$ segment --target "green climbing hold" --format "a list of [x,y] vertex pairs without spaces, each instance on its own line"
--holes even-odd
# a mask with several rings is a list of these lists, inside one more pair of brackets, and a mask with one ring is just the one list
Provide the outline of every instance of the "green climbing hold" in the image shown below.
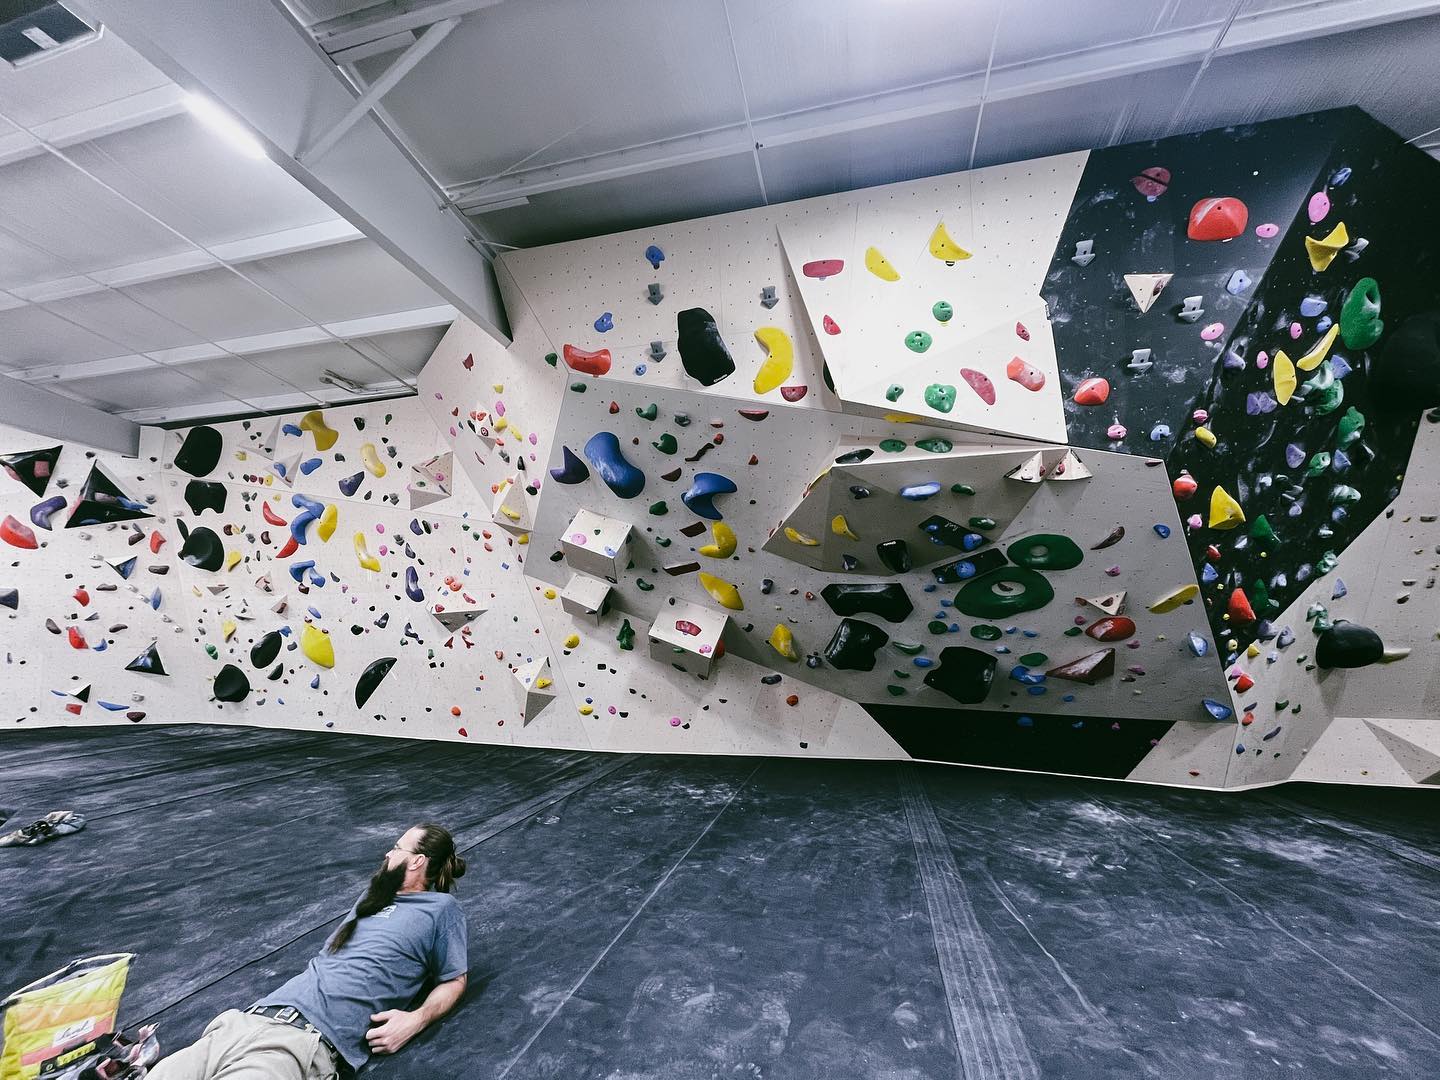
[[1325,472],[1330,466],[1332,458],[1329,452],[1321,451],[1312,455],[1305,472],[1305,478],[1312,478]]
[[569,389],[574,392],[579,393],[585,393],[587,389],[587,385],[582,381],[578,381],[570,384]]
[[1036,652],[1023,655],[1019,658],[1019,663],[1024,666],[1031,668],[1038,667],[1048,662],[1048,658],[1047,654],[1040,652]]
[[1290,703],[1288,698],[1283,698],[1275,701],[1275,707],[1276,711],[1281,711],[1288,707]]
[[904,388],[898,384],[891,384],[887,389],[885,393],[886,399],[892,403],[898,400],[904,392]]
[[915,330],[907,334],[905,340],[906,347],[917,354],[926,352],[932,344],[933,338],[929,333],[921,330]]
[[962,613],[974,617],[1000,617],[1036,610],[1045,606],[1054,599],[1054,590],[1047,580],[1033,569],[1019,565],[1003,567],[972,579],[961,588],[955,599],[955,605]]
[[1337,428],[1337,445],[1340,449],[1344,449],[1361,436],[1366,423],[1364,415],[1351,405],[1340,418]]
[[664,500],[660,500],[650,505],[649,510],[650,514],[656,516],[662,516],[668,513],[668,506]]
[[1332,551],[1327,550],[1316,563],[1316,571],[1320,576],[1324,576],[1333,570],[1338,562],[1338,556]]
[[896,641],[892,641],[891,645],[898,650],[907,655],[916,655],[923,651],[924,647],[923,643],[909,643]]
[[1078,626],[1072,626],[1064,631],[1064,636],[1071,637],[1078,637],[1082,632],[1082,628]]
[[652,443],[653,447],[662,454],[673,455],[678,450],[678,443],[674,435],[669,433],[663,433],[659,440]]
[[636,582],[637,587],[643,592],[653,591],[656,585],[643,578],[638,578]]
[[636,414],[641,418],[648,421],[654,421],[658,415],[658,407],[654,402],[642,408],[636,407]]
[[1384,325],[1380,318],[1381,301],[1378,283],[1374,278],[1366,277],[1356,282],[1342,307],[1340,319],[1340,334],[1346,347],[1352,349],[1366,349],[1375,344],[1383,333]]
[[671,546],[672,540],[667,537],[657,537],[656,541],[657,545],[663,548],[667,548]]
[[1003,632],[999,627],[987,624],[978,624],[970,629],[970,633],[972,637],[978,640],[991,641],[997,640],[1003,636]]
[[948,632],[948,626],[945,622],[938,620],[932,620],[926,625],[930,633],[938,635],[944,634]]
[[950,413],[955,403],[957,390],[955,386],[946,384],[932,383],[925,388],[924,397],[926,404],[933,409],[942,413]]
[[936,320],[942,323],[948,323],[953,317],[953,307],[948,301],[940,300],[935,303],[932,307],[932,313]]
[[1058,571],[1073,568],[1083,562],[1083,552],[1073,541],[1062,535],[1041,533],[1028,536],[1014,542],[1007,549],[1006,553],[1010,560],[1018,566],[1036,570]]
[[886,689],[893,697],[905,696],[907,690],[903,687],[891,684],[887,684]]
[[950,440],[939,437],[928,437],[916,441],[914,445],[921,450],[932,453],[947,453],[953,450],[953,444]]
[[1362,497],[1358,490],[1348,485],[1335,485],[1330,492],[1330,501],[1337,504],[1358,502]]
[[987,531],[993,529],[997,526],[996,520],[988,517],[971,517],[968,522],[971,528],[981,531]]
[[910,673],[897,669],[892,669],[892,675],[897,678],[905,681],[911,677]]
[[889,438],[882,440],[879,444],[879,448],[883,451],[889,453],[898,453],[906,449],[908,444],[905,441],[893,438]]
[[218,659],[219,655],[217,647],[212,644],[205,644],[205,650],[211,659]]
[[547,364],[552,367],[556,367],[558,363],[558,355],[554,352],[550,352],[545,355],[544,359]]
[[1275,541],[1277,538],[1275,533],[1264,514],[1260,514],[1255,518],[1250,530],[1251,537],[1258,540],[1267,541]]
[[976,491],[972,486],[962,483],[951,484],[950,492],[954,494],[969,496],[975,495]]
[[635,631],[628,619],[624,619],[620,628],[617,634],[617,641],[621,649],[627,651],[633,650],[635,641]]

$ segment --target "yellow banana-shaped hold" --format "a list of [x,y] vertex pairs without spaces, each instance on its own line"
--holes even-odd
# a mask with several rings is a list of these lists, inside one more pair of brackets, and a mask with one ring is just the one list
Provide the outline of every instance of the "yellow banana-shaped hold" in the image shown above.
[[702,546],[698,549],[700,554],[711,558],[728,559],[733,555],[737,547],[737,538],[729,525],[723,522],[714,522],[711,526],[713,542]]
[[1276,399],[1280,405],[1284,406],[1290,401],[1297,387],[1297,376],[1294,364],[1283,350],[1278,350],[1272,360],[1274,390]]
[[1181,586],[1158,598],[1148,606],[1148,610],[1153,613],[1162,614],[1175,610],[1183,604],[1197,596],[1199,592],[1199,586],[1193,582]]
[[804,546],[818,546],[820,541],[791,527],[787,526],[784,529],[784,534],[789,541]]
[[929,251],[935,258],[945,261],[948,265],[952,265],[956,262],[972,258],[971,253],[960,247],[949,235],[943,222],[938,223],[931,235],[929,242]]
[[697,575],[701,584],[715,601],[730,610],[744,610],[743,601],[736,586],[720,578],[701,571]]
[[373,443],[367,442],[362,445],[360,455],[362,462],[367,470],[377,478],[383,477],[387,471],[387,467],[380,458],[377,449]]
[[832,518],[831,525],[831,530],[835,534],[854,541],[858,541],[861,538],[853,532],[848,524],[847,520],[843,514],[839,514]]
[[300,645],[303,654],[314,663],[323,668],[333,668],[335,660],[333,645],[329,635],[308,623],[302,628]]
[[900,280],[900,275],[886,257],[875,246],[871,246],[866,249],[864,263],[868,270],[883,280],[891,282]]
[[381,564],[378,558],[369,552],[366,537],[363,532],[357,531],[353,538],[354,549],[360,566],[364,569],[378,573],[381,569]]
[[316,528],[316,532],[322,542],[327,542],[333,535],[338,525],[338,510],[335,504],[328,504],[319,519]]
[[753,386],[757,394],[768,393],[783,384],[792,375],[794,354],[793,346],[789,337],[782,329],[767,325],[756,330],[753,335],[757,341],[767,352],[767,357],[762,363],[754,379]]
[[1296,368],[1303,371],[1311,371],[1323,362],[1340,331],[1340,326],[1337,321],[1315,346],[1295,362]]
[[793,662],[799,659],[795,645],[792,631],[783,624],[776,624],[767,641],[772,648],[784,658]]

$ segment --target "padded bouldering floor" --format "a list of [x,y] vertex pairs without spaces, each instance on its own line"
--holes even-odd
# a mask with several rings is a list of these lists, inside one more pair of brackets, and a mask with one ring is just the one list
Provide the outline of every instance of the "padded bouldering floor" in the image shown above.
[[318,949],[395,838],[412,823],[433,818],[452,827],[471,866],[458,895],[470,919],[470,989],[455,1012],[401,1052],[366,1068],[377,1077],[747,1080],[754,1078],[1193,1078],[1430,1076],[1440,1055],[1440,823],[1435,792],[1291,787],[1226,795],[938,766],[731,758],[602,755],[211,726],[38,730],[0,735],[0,808],[13,828],[58,808],[85,813],[89,828],[41,847],[0,849],[0,991],[9,990],[85,954],[138,953],[120,1014],[124,1027],[157,1020],[165,1047],[187,1044],[218,1011],[244,1006],[292,974]]

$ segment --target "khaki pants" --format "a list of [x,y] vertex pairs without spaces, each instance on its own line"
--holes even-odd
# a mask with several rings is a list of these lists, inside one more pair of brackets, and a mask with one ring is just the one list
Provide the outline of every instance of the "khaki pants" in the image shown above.
[[149,1071],[150,1080],[337,1080],[337,1066],[328,1048],[317,1035],[263,1016],[228,1010],[211,1022],[197,1042],[166,1057]]

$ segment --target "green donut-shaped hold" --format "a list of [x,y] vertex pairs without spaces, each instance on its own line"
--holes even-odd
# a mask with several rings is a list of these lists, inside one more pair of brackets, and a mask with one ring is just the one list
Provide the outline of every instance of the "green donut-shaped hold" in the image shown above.
[[1044,607],[1054,599],[1054,590],[1046,579],[1036,571],[1020,566],[1006,566],[972,579],[961,588],[955,599],[955,607],[966,615],[977,618],[1002,618]]
[[1056,571],[1069,569],[1079,565],[1084,560],[1080,547],[1067,537],[1056,534],[1033,534],[1015,541],[1007,548],[1006,555],[1016,565],[1034,570]]

